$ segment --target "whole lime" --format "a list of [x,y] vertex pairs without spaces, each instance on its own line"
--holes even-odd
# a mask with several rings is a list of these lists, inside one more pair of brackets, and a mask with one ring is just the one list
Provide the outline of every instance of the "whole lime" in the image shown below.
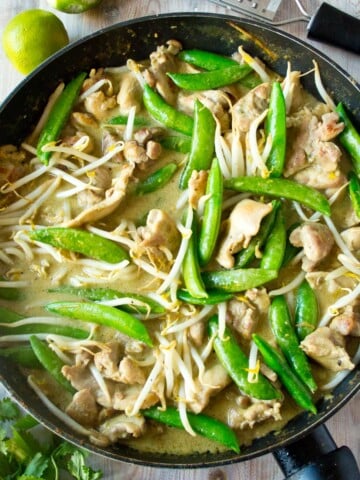
[[16,69],[25,74],[30,72],[47,58],[70,42],[66,29],[60,19],[54,14],[48,11],[39,9],[24,10],[11,19],[4,29],[2,36],[2,46],[7,56]]
[[60,11],[67,13],[81,13],[93,8],[100,4],[102,0],[47,0],[48,4],[52,7]]

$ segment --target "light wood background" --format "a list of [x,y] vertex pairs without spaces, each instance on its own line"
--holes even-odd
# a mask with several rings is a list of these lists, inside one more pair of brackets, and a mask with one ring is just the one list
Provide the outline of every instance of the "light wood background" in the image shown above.
[[[90,460],[94,467],[102,469],[106,480],[234,480],[279,480],[284,477],[271,455],[243,463],[215,469],[185,470],[146,468],[113,461],[93,455]],[[215,5],[207,0],[103,0],[101,7],[80,15],[72,15],[57,13],[64,23],[72,41],[101,28],[118,22],[142,16],[170,12],[209,12],[228,13],[227,9]],[[360,415],[360,395],[358,394],[339,412],[326,423],[338,445],[348,445],[352,450],[356,458],[360,460],[360,437],[359,433]],[[307,40],[314,46],[324,52],[351,74],[360,82],[360,56],[317,42]],[[45,0],[0,0],[0,28],[1,32],[8,21],[17,13],[25,9],[40,8],[51,9]],[[22,75],[16,72],[0,48],[0,102],[23,79]],[[277,21],[300,16],[294,0],[283,0],[275,19]],[[360,18],[360,0],[327,0],[327,2],[351,14]],[[306,39],[306,22],[299,22],[279,27],[303,39]],[[315,0],[304,0],[303,3],[310,13],[314,13],[321,1]],[[4,394],[4,390],[0,385],[0,394]]]

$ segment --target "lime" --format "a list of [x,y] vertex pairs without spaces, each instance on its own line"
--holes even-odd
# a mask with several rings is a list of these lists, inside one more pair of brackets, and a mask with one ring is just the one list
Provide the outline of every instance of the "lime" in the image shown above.
[[25,74],[30,72],[48,57],[69,43],[69,38],[66,30],[63,24],[59,18],[51,12],[39,9],[32,9],[23,11],[11,19],[4,29],[2,37],[2,43],[5,53],[16,69]]
[[47,0],[49,5],[54,8],[60,11],[67,13],[81,13],[95,7],[100,4],[102,0]]

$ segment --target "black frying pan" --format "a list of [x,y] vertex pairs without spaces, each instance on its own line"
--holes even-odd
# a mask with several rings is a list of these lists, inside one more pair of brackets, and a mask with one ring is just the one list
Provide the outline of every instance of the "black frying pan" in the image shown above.
[[[286,72],[287,61],[291,60],[292,68],[304,72],[312,69],[312,58],[317,60],[325,84],[335,100],[342,100],[354,116],[355,123],[360,127],[360,86],[340,68],[324,55],[288,34],[258,22],[221,15],[185,13],[148,17],[111,26],[67,47],[45,63],[25,79],[5,101],[0,110],[0,143],[18,143],[32,128],[41,114],[49,95],[61,80],[68,81],[77,72],[95,67],[123,65],[128,57],[140,60],[146,58],[156,47],[171,38],[179,39],[185,48],[209,49],[224,54],[232,54],[242,42],[246,51],[261,58],[272,68],[282,74]],[[327,430],[322,424],[351,398],[359,388],[360,369],[356,367],[335,390],[332,398],[318,402],[318,415],[303,413],[290,422],[280,433],[270,434],[243,448],[240,455],[230,453],[193,455],[184,457],[140,453],[123,446],[115,446],[105,449],[94,446],[74,433],[46,409],[20,375],[16,366],[2,358],[0,365],[0,378],[5,386],[22,406],[45,425],[71,442],[80,443],[89,450],[116,460],[157,467],[207,467],[247,460],[272,451],[287,477],[293,479],[333,479],[360,480],[360,475],[354,457],[346,447],[337,449]],[[310,75],[304,78],[305,87],[316,94]]]

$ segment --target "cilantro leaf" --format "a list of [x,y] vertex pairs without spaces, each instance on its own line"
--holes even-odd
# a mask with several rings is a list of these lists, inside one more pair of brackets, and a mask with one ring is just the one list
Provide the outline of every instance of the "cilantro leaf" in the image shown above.
[[70,473],[74,476],[76,480],[98,480],[102,478],[102,472],[98,471],[94,471],[92,468],[85,465],[83,452],[79,450],[75,450],[71,456],[69,461],[67,465],[69,473]]
[[18,406],[9,398],[8,397],[4,398],[0,401],[0,420],[3,421],[9,420],[13,420],[19,417],[20,413]]

